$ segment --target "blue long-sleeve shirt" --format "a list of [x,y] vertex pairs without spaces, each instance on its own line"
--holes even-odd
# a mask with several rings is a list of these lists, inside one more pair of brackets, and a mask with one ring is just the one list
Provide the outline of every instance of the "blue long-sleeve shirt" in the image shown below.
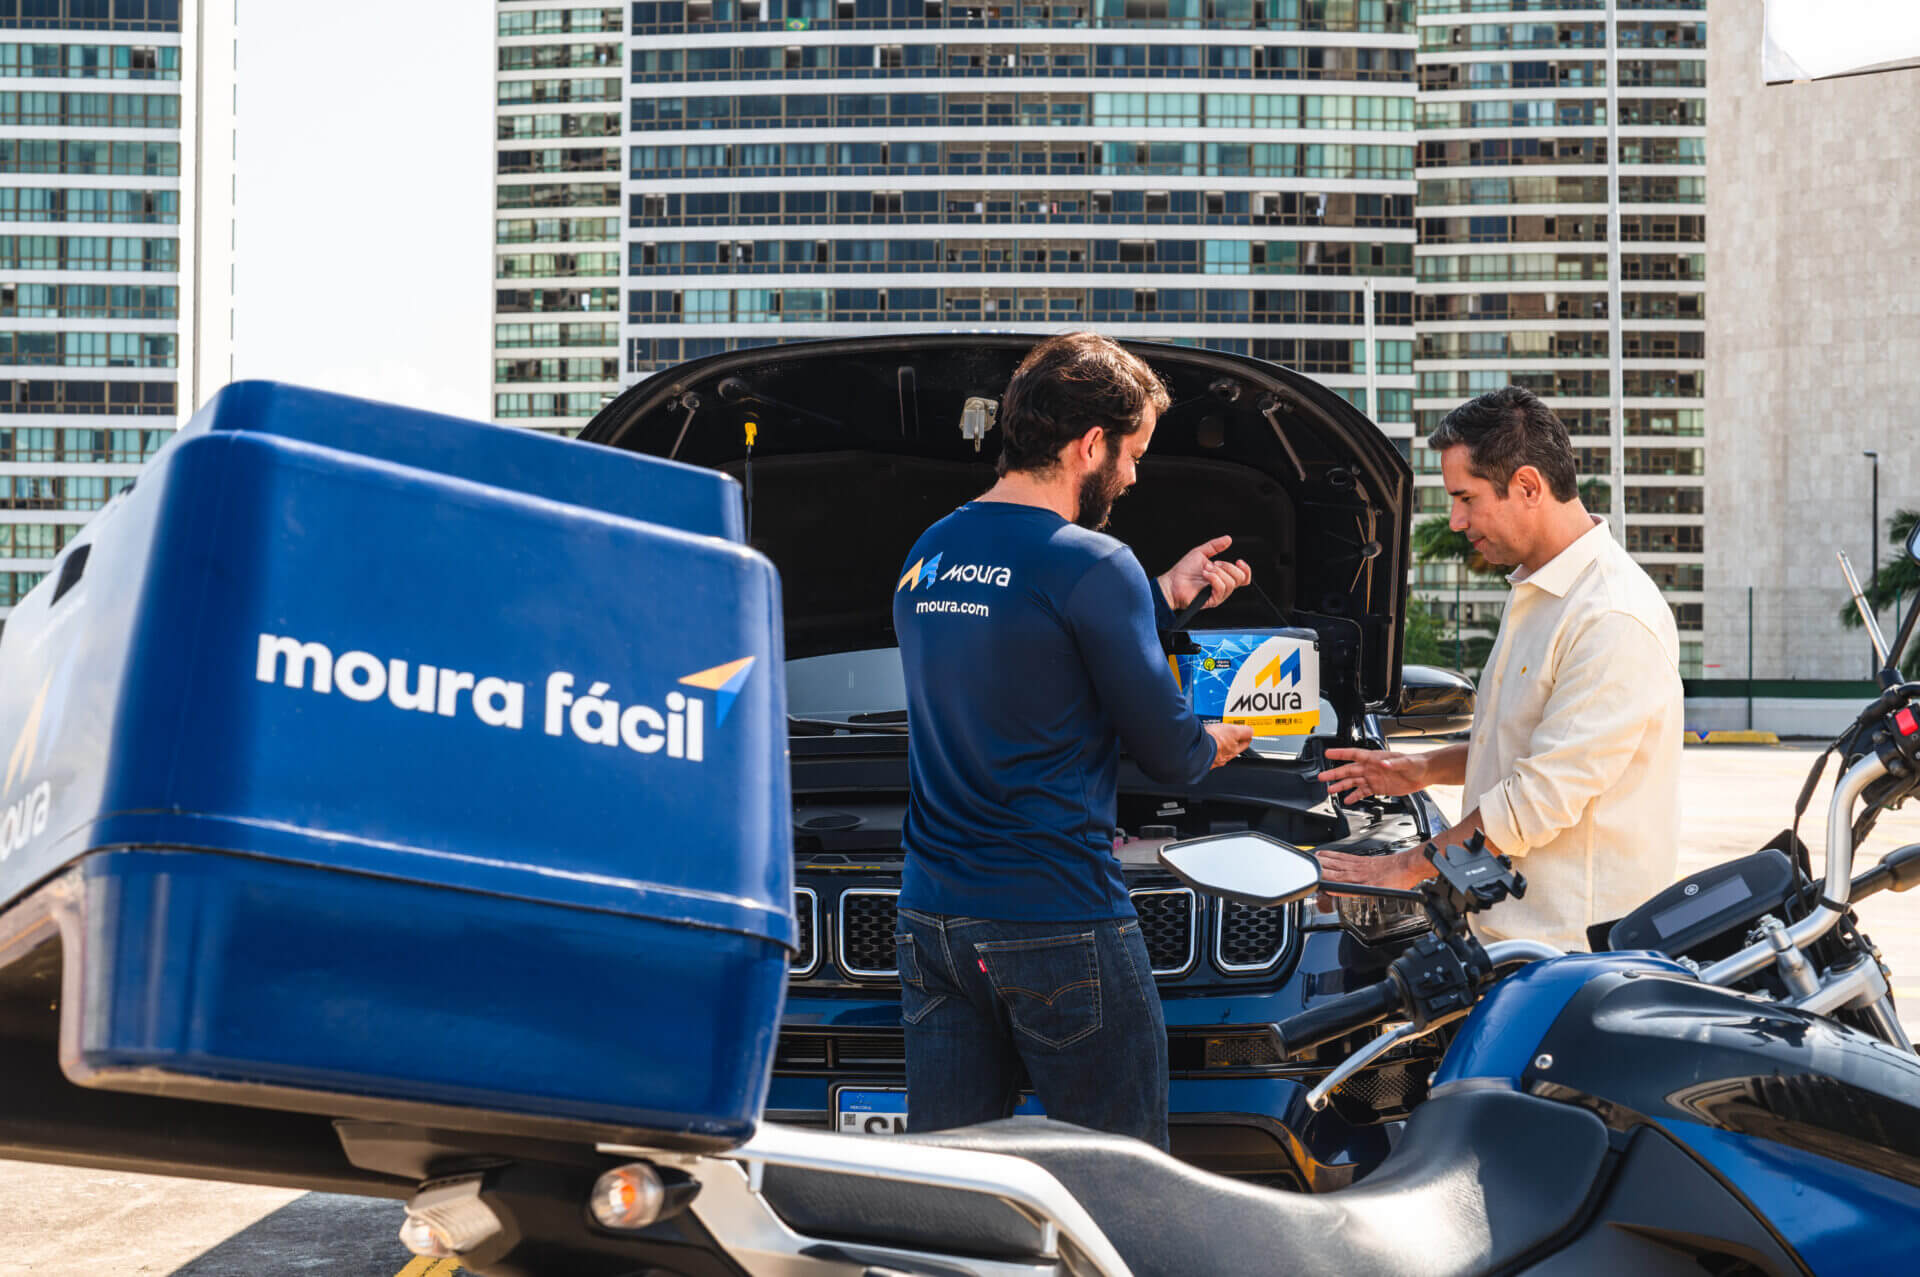
[[1216,747],[1176,687],[1156,631],[1172,617],[1128,546],[1041,508],[1009,503],[974,502],[929,527],[909,555],[894,596],[894,619],[906,676],[911,790],[903,835],[907,856],[899,905],[923,911],[1013,921],[1084,921],[1130,917],[1134,913],[1112,845],[1120,745],[1149,776],[1165,783],[1197,783],[1210,769]]

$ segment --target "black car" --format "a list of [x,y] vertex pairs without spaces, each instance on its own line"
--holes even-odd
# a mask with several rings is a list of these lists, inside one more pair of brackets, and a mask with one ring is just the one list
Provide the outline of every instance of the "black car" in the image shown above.
[[[1121,858],[1158,976],[1169,1028],[1173,1151],[1202,1166],[1307,1187],[1337,1186],[1386,1153],[1389,1124],[1422,1097],[1438,1045],[1387,1056],[1314,1114],[1303,1094],[1352,1044],[1332,1043],[1307,1060],[1283,1059],[1267,1026],[1316,1002],[1375,981],[1422,915],[1390,902],[1345,900],[1338,911],[1263,910],[1198,896],[1160,868],[1152,851],[1163,840],[1251,827],[1304,846],[1360,853],[1398,851],[1446,822],[1426,795],[1336,805],[1316,777],[1329,744],[1379,744],[1390,731],[1462,726],[1471,711],[1471,685],[1432,670],[1404,690],[1401,652],[1414,476],[1397,447],[1349,403],[1299,374],[1258,360],[1182,347],[1126,343],[1163,377],[1171,396],[1133,490],[1115,506],[1110,527],[1153,572],[1206,538],[1228,532],[1259,586],[1202,615],[1209,631],[1306,628],[1318,638],[1320,722],[1309,736],[1261,738],[1247,756],[1185,789],[1152,782],[1123,758],[1120,779]],[[892,623],[892,595],[908,550],[926,527],[994,482],[997,399],[1034,338],[1003,334],[930,334],[779,345],[706,357],[654,374],[609,404],[581,439],[725,471],[743,483],[751,543],[777,564],[784,582],[798,914],[804,946],[794,958],[768,1113],[773,1120],[867,1131],[899,1130],[906,1105],[892,937],[907,786],[904,691]],[[1170,653],[1190,636],[1167,635]]]

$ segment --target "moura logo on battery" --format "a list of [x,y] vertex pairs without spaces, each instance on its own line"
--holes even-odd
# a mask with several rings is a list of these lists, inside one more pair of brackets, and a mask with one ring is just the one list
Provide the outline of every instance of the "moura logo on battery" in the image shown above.
[[1298,691],[1281,692],[1276,690],[1246,693],[1234,699],[1227,707],[1227,714],[1237,715],[1298,712],[1304,709],[1304,699]]
[[1229,714],[1281,713],[1298,712],[1304,708],[1303,698],[1299,690],[1281,691],[1282,681],[1296,689],[1301,680],[1301,653],[1296,649],[1283,656],[1277,655],[1256,674],[1253,689],[1240,695],[1226,707]]

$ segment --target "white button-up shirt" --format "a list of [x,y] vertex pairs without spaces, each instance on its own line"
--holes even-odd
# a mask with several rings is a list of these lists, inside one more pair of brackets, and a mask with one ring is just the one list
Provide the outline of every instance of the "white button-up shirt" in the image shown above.
[[1517,569],[1508,579],[1514,588],[1481,681],[1468,756],[1462,804],[1479,809],[1490,842],[1512,857],[1527,881],[1527,895],[1475,916],[1475,931],[1488,939],[1527,938],[1585,951],[1587,925],[1620,917],[1674,880],[1677,864],[1683,701],[1675,621],[1657,587],[1595,517],[1595,526],[1532,574]]

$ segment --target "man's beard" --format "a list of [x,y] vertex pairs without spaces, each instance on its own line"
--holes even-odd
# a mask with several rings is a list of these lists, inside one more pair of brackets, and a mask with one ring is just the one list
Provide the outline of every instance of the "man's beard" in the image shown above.
[[1118,479],[1118,452],[1108,443],[1100,470],[1083,477],[1079,489],[1075,524],[1093,530],[1103,529],[1108,523],[1113,503],[1124,493],[1125,487]]

